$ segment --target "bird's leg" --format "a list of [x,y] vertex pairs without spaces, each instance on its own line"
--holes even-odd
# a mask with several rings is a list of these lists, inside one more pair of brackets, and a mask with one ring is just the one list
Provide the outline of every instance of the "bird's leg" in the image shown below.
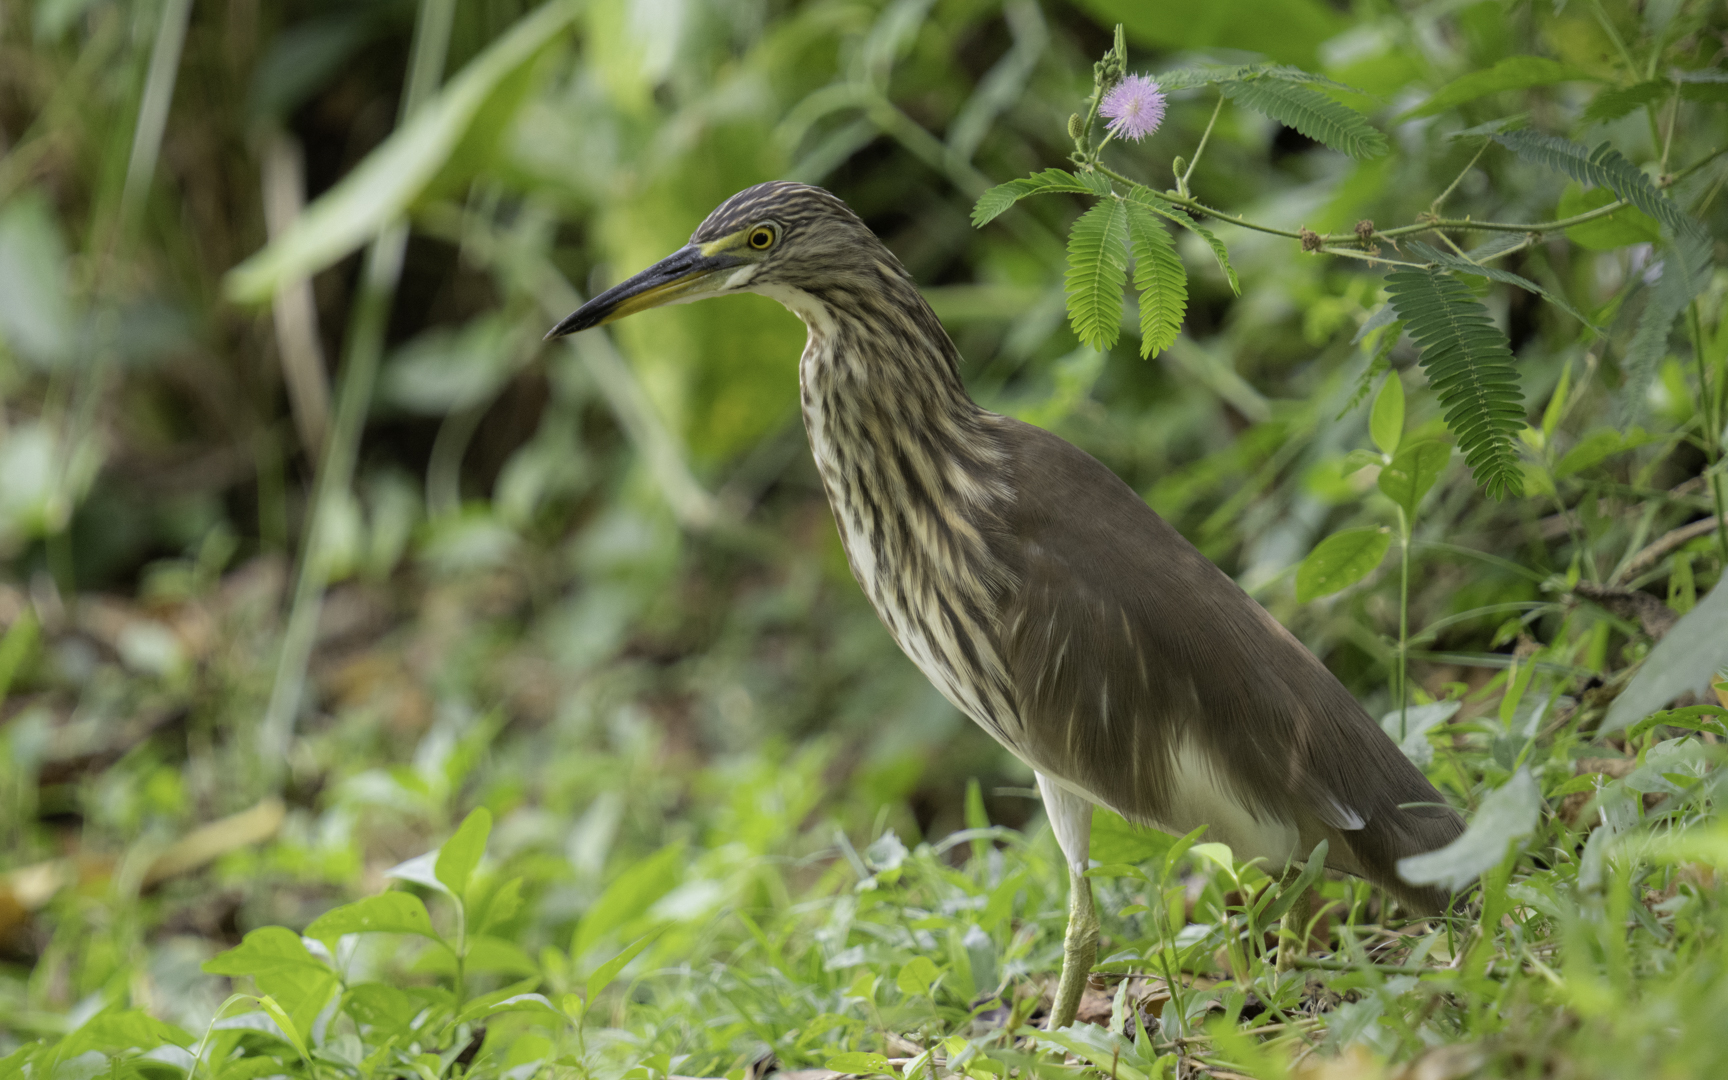
[[1073,1023],[1097,953],[1099,924],[1089,879],[1070,866],[1070,905],[1064,944],[1064,958],[1057,990],[1046,1030],[1056,1031]]
[[1084,876],[1089,864],[1089,846],[1092,803],[1037,772],[1037,780],[1047,814],[1069,869],[1070,879],[1069,917],[1065,933],[1063,965],[1046,1030],[1057,1030],[1072,1024],[1096,955],[1099,924],[1089,880]]
[[[1292,969],[1296,958],[1306,955],[1308,944],[1308,925],[1313,915],[1313,895],[1311,889],[1304,887],[1302,893],[1286,911],[1280,922],[1276,968],[1279,973]],[[1304,869],[1300,864],[1294,864],[1286,870],[1280,887],[1288,888],[1295,882]]]

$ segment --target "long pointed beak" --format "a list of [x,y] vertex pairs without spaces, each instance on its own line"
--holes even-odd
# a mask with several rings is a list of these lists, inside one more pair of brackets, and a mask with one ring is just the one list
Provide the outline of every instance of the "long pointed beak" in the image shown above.
[[712,284],[714,276],[742,265],[745,260],[730,254],[704,255],[700,247],[691,244],[590,300],[551,329],[544,338],[549,340],[601,325],[650,308],[699,299],[716,291]]

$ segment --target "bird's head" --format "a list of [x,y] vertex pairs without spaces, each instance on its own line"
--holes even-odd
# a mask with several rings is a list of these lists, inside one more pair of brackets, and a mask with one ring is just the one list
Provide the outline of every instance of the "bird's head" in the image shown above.
[[845,202],[822,188],[791,182],[768,182],[746,189],[724,202],[698,227],[687,246],[595,297],[557,324],[546,336],[551,339],[601,325],[646,309],[745,291],[761,292],[783,301],[810,288],[840,282],[863,266],[890,265],[899,273],[898,264]]

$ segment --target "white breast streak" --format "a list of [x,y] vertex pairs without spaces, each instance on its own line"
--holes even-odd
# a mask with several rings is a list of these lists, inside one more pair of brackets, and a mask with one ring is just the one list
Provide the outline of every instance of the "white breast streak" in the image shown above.
[[[826,487],[854,574],[901,649],[953,705],[1014,752],[1019,751],[994,730],[976,688],[956,679],[951,665],[944,661],[939,644],[947,644],[951,652],[958,652],[954,641],[936,642],[918,628],[920,623],[875,587],[877,559],[873,538],[845,511],[845,500],[838,496],[843,484],[827,430],[824,406],[818,393],[803,405],[804,418],[818,470]],[[804,321],[810,333],[801,362],[800,382],[809,394],[816,385],[816,368],[833,346],[836,326],[826,306],[805,291],[780,284],[762,283],[751,290],[781,303]],[[919,542],[931,549],[936,541],[923,530],[924,522],[912,521]],[[930,626],[931,633],[947,638],[951,629],[939,619]],[[996,722],[1011,723],[1012,715],[1002,715]]]

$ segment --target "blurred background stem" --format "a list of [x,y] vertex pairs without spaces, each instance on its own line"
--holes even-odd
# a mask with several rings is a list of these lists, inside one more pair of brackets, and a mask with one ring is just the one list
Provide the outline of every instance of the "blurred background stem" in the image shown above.
[[[286,771],[286,759],[295,721],[302,704],[305,681],[330,570],[323,549],[324,532],[338,502],[350,493],[359,445],[370,406],[408,236],[405,221],[387,225],[368,247],[348,331],[346,353],[336,395],[334,415],[319,463],[311,508],[304,534],[290,610],[271,694],[259,732],[260,768],[273,783],[279,784]],[[398,127],[431,96],[443,76],[456,0],[421,0],[407,77],[398,114]]]

